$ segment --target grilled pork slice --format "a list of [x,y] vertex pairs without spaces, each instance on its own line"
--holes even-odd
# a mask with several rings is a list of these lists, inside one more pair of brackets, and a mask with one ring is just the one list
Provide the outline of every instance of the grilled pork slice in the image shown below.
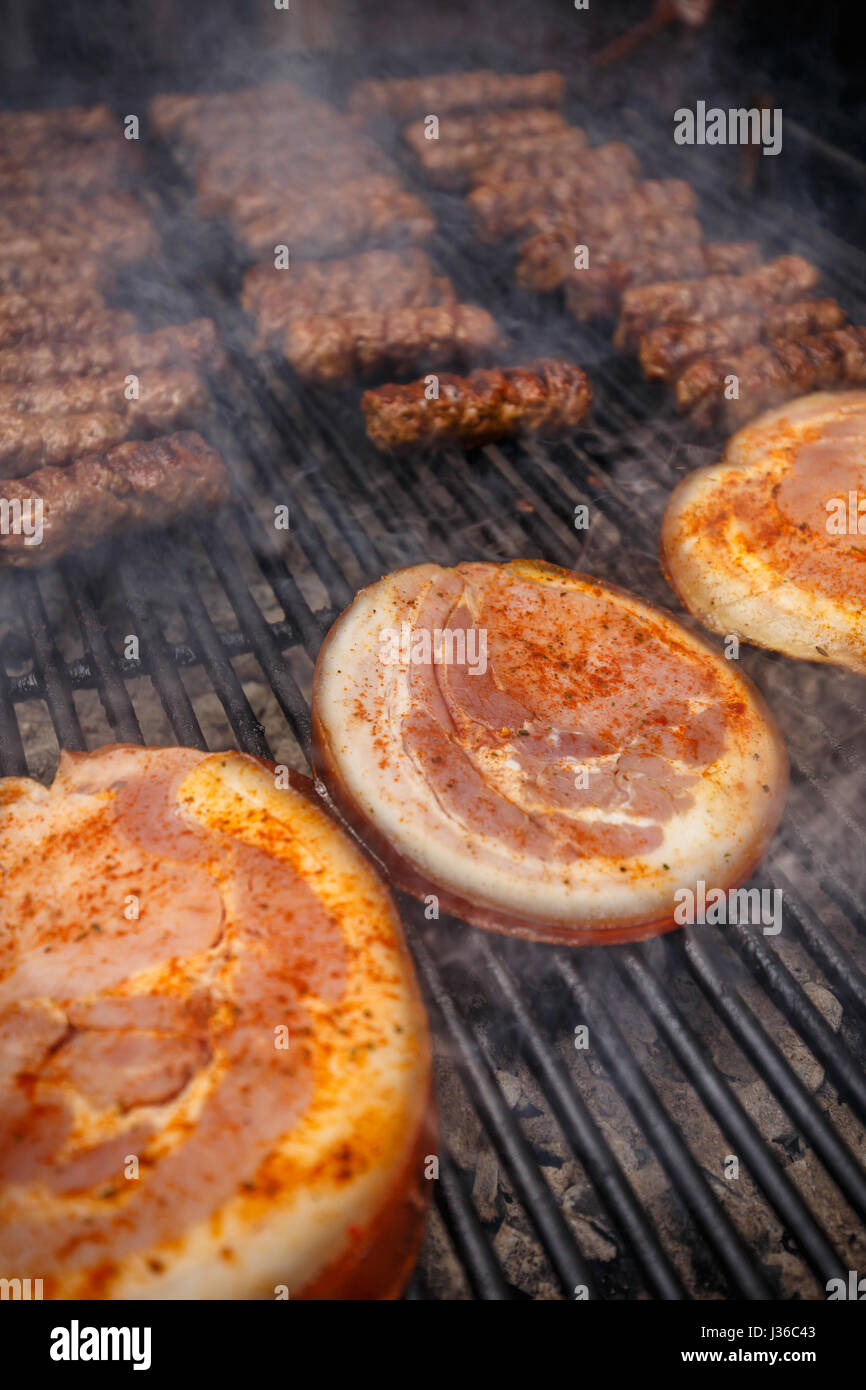
[[609,200],[633,189],[639,164],[637,158],[628,146],[614,143],[594,148],[576,156],[563,176],[553,181],[542,178],[509,179],[500,183],[485,182],[477,184],[467,197],[467,204],[473,216],[476,232],[480,239],[489,242],[515,235],[526,229],[542,210],[551,216],[557,212],[566,216],[577,215],[591,201]]
[[69,551],[88,549],[117,532],[168,525],[191,513],[216,510],[229,496],[229,477],[221,457],[196,433],[187,431],[149,441],[128,441],[102,452],[90,453],[64,468],[46,467],[19,479],[0,479],[0,498],[9,517],[17,512],[27,523],[7,527],[0,536],[0,565],[34,568],[48,564]]
[[428,138],[428,126],[425,120],[414,122],[404,129],[404,139],[420,164],[422,172],[438,187],[464,188],[480,173],[487,179],[487,164],[503,147],[517,160],[547,149],[550,142],[566,135],[571,156],[585,148],[586,138],[582,131],[567,127],[561,114],[549,108],[540,107],[467,115],[447,115],[442,118],[435,138]]
[[715,425],[740,426],[762,411],[810,391],[866,385],[866,326],[851,326],[808,336],[795,342],[781,338],[747,347],[737,354],[725,353],[697,358],[686,367],[675,385],[679,411],[689,413],[695,424],[707,429]]
[[565,94],[565,78],[556,71],[540,71],[530,75],[500,74],[487,69],[467,72],[442,74],[417,78],[362,81],[354,87],[349,100],[349,111],[360,119],[371,121],[388,118],[403,122],[430,113],[440,115],[451,112],[510,107],[562,106]]
[[775,303],[786,303],[806,298],[821,277],[816,267],[800,256],[782,256],[744,275],[713,275],[700,280],[681,280],[626,289],[622,298],[620,321],[614,339],[614,345],[624,349],[636,348],[641,337],[655,326],[672,323],[703,323],[736,312],[751,312]]
[[236,235],[253,255],[273,257],[275,245],[287,245],[291,255],[301,258],[315,258],[339,255],[366,247],[421,244],[430,239],[435,229],[433,215],[421,199],[403,189],[395,179],[377,175],[347,182],[307,200],[287,195],[280,205],[263,215],[235,226]]
[[454,302],[455,294],[450,279],[438,275],[427,254],[419,247],[400,251],[375,250],[348,257],[302,263],[286,273],[264,266],[253,267],[245,276],[241,299],[246,311],[256,318],[256,345],[276,344],[293,320],[314,315],[337,316],[348,313],[386,311],[409,307],[432,306]]
[[427,564],[391,574],[360,593],[331,630],[317,661],[313,701],[315,768],[348,819],[405,889],[419,896],[436,895],[440,911],[457,913],[478,926],[548,941],[605,942],[639,938],[674,926],[675,891],[703,882],[723,889],[747,877],[777,827],[787,787],[785,748],[760,697],[738,671],[663,611],[592,578],[529,560],[505,564],[467,563],[450,570]]
[[769,306],[762,312],[745,312],[698,324],[668,324],[652,329],[640,339],[638,356],[644,373],[648,378],[670,382],[676,380],[688,362],[699,356],[747,347],[762,339],[783,338],[793,340],[843,326],[847,317],[836,299],[816,299]]
[[45,343],[37,347],[0,351],[0,382],[36,382],[56,377],[101,375],[122,367],[133,373],[141,369],[174,365],[190,365],[213,373],[224,369],[225,353],[213,320],[201,319],[185,325],[170,326],[148,333],[130,333],[117,336],[98,336]]
[[[757,242],[695,242],[647,251],[641,246],[633,257],[593,263],[580,271],[573,270],[573,247],[567,246],[562,249],[558,266],[566,265],[566,305],[579,321],[616,317],[622,293],[629,285],[645,285],[674,278],[687,279],[716,274],[739,274],[756,268],[762,259]],[[527,256],[528,242],[516,275],[530,277],[533,263]],[[548,275],[538,288],[553,288],[561,281]],[[534,288],[531,278],[525,281]]]
[[125,414],[99,411],[80,414],[56,415],[26,414],[7,412],[0,414],[0,478],[17,478],[49,465],[61,465],[94,451],[106,449],[124,440],[129,432],[129,422]]
[[310,383],[330,384],[368,378],[382,371],[405,374],[425,366],[432,370],[451,364],[461,365],[490,358],[502,345],[501,335],[491,315],[477,306],[456,303],[437,307],[404,308],[385,313],[356,313],[330,317],[316,315],[292,321],[287,331],[284,346],[285,357],[300,378]]
[[307,781],[292,774],[285,789],[272,769],[242,754],[114,745],[87,755],[64,753],[51,788],[22,778],[0,781],[0,854],[5,929],[0,948],[0,1275],[39,1268],[46,1298],[65,1299],[395,1298],[411,1268],[431,1185],[423,1179],[425,1156],[435,1150],[427,1027],[396,910],[381,881],[352,841],[323,811]]
[[430,399],[427,378],[403,386],[390,384],[364,393],[361,403],[369,439],[382,451],[397,453],[452,444],[470,448],[521,433],[552,437],[572,433],[584,422],[592,407],[592,389],[584,372],[572,363],[555,359],[540,359],[525,366],[498,370],[477,370],[464,377],[443,374],[438,381],[438,397]]
[[[142,369],[140,373],[129,373],[125,367],[103,375],[56,378],[25,383],[0,383],[0,414],[17,412],[40,414],[45,416],[83,414],[95,411],[123,414],[132,427],[155,430],[165,429],[179,423],[193,423],[201,419],[208,402],[208,393],[202,380],[196,373],[186,370]],[[138,398],[129,399],[128,394],[135,386],[129,382],[130,375],[138,377]]]
[[866,497],[866,390],[808,395],[762,415],[730,438],[720,463],[688,474],[672,494],[662,526],[662,559],[673,587],[687,607],[707,627],[801,659],[835,663],[863,673],[866,666],[866,504],[858,499]]

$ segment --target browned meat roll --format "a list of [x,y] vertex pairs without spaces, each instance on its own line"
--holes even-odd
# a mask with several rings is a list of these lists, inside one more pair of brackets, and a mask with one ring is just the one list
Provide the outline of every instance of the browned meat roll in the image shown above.
[[97,411],[80,414],[58,415],[23,414],[4,411],[0,416],[0,478],[18,477],[48,465],[61,465],[92,451],[107,448],[124,440],[130,431],[126,414]]
[[135,263],[159,256],[161,249],[160,236],[145,212],[141,208],[137,214],[130,214],[124,218],[102,219],[95,216],[91,221],[48,226],[40,217],[26,225],[16,221],[15,226],[4,226],[0,211],[0,264],[10,260],[38,258],[45,263],[51,260],[71,266],[83,256],[101,258],[108,267]]
[[304,381],[327,384],[367,378],[381,371],[405,373],[424,367],[435,369],[452,363],[461,364],[487,359],[502,346],[498,327],[488,312],[473,305],[456,304],[439,307],[406,308],[387,313],[359,313],[340,316],[313,316],[293,321],[287,332],[283,349],[288,362]]
[[487,182],[487,164],[503,147],[514,159],[545,150],[551,138],[568,134],[572,155],[586,147],[586,138],[582,131],[567,127],[561,115],[552,109],[541,107],[522,110],[510,110],[474,115],[453,115],[444,117],[440,123],[436,139],[427,138],[427,124],[423,119],[406,126],[404,138],[418,161],[423,172],[437,187],[460,188],[472,182],[475,175],[483,173]]
[[430,399],[426,378],[404,385],[389,384],[364,393],[362,403],[368,437],[381,451],[394,453],[455,444],[466,449],[521,433],[552,437],[572,432],[588,417],[592,403],[592,390],[584,371],[570,362],[556,359],[539,359],[524,366],[498,370],[477,369],[464,377],[449,374],[438,377],[438,396]]
[[[486,185],[508,184],[516,182],[546,182],[566,177],[572,172],[576,160],[589,153],[584,132],[576,127],[566,126],[543,136],[521,138],[516,144],[510,140],[490,155],[478,171],[475,182]],[[635,178],[641,170],[638,157],[630,150],[629,170]]]
[[777,302],[782,303],[804,298],[820,279],[819,272],[811,263],[798,256],[782,256],[742,276],[717,275],[698,280],[679,280],[627,289],[623,294],[620,319],[613,343],[619,348],[634,348],[649,329],[658,325],[676,322],[703,322],[736,312],[748,311]]
[[0,350],[0,382],[36,382],[53,378],[102,375],[121,368],[134,373],[144,368],[191,365],[212,372],[220,372],[225,366],[225,353],[215,325],[210,319],[201,319],[185,325],[167,327],[148,333],[129,333],[117,336],[104,335],[66,341],[53,341],[29,348]]
[[130,332],[135,327],[135,319],[131,312],[106,309],[99,304],[75,308],[60,306],[56,312],[44,302],[28,304],[26,310],[4,318],[0,310],[0,349],[10,349],[17,344],[26,344],[42,340],[51,342],[92,335],[116,336]]
[[117,531],[165,525],[190,512],[215,509],[228,499],[230,488],[228,473],[220,456],[196,433],[184,432],[146,442],[130,440],[104,452],[92,453],[64,468],[47,467],[19,480],[0,480],[0,497],[9,504],[29,504],[32,513],[34,500],[42,504],[42,534],[38,544],[22,532],[0,535],[0,565],[36,568],[71,550],[87,549]]
[[23,384],[0,384],[0,414],[18,412],[39,414],[47,416],[105,412],[125,415],[131,427],[164,431],[179,423],[192,423],[200,418],[207,405],[207,393],[200,377],[191,371],[151,369],[143,370],[139,376],[138,399],[126,399],[128,371],[122,369],[100,376],[64,377]]
[[675,276],[681,279],[699,278],[711,274],[742,273],[757,267],[761,260],[760,248],[757,242],[727,242],[695,243],[661,247],[648,252],[643,250],[632,259],[618,259],[592,264],[582,271],[570,272],[565,285],[566,305],[579,321],[616,317],[622,292],[630,285],[643,285],[669,280]]
[[440,305],[455,301],[453,286],[447,277],[437,276],[429,258],[422,249],[414,248],[402,252],[372,251],[341,259],[306,262],[286,273],[267,267],[255,267],[246,274],[242,296],[242,304],[257,321],[256,346],[276,343],[293,320],[312,315],[338,316],[346,313],[389,311],[401,308]]
[[282,206],[235,228],[238,237],[253,255],[272,256],[276,245],[287,245],[291,254],[302,259],[334,256],[365,247],[424,243],[434,234],[435,222],[430,210],[422,200],[401,188],[395,180],[380,176],[347,182],[308,201],[288,197]]
[[[704,427],[720,424],[729,429],[736,428],[764,410],[811,391],[866,385],[866,326],[848,327],[806,337],[796,342],[781,338],[752,345],[738,354],[725,353],[697,358],[685,370],[676,385],[677,404],[681,412],[688,411],[695,422]],[[729,389],[727,381],[736,376],[737,399],[726,399]]]
[[0,186],[3,198],[41,195],[53,198],[85,197],[115,188],[133,173],[139,161],[137,150],[118,137],[93,143],[83,148],[67,148],[53,144],[20,157],[16,155],[0,154]]
[[76,278],[67,278],[66,282],[55,286],[44,285],[0,294],[0,324],[8,330],[17,325],[25,326],[31,322],[37,323],[39,316],[49,312],[55,319],[73,316],[78,313],[105,309],[105,301],[101,290],[95,285],[86,281],[79,282]]
[[83,141],[117,133],[119,128],[117,119],[106,104],[88,107],[73,107],[51,108],[33,111],[5,111],[0,114],[0,140],[6,148],[21,147],[31,140],[41,140],[53,135],[62,140]]
[[18,258],[6,256],[0,245],[0,296],[12,293],[28,293],[31,297],[39,299],[50,298],[70,285],[78,287],[90,286],[94,289],[111,289],[114,278],[113,267],[94,256],[82,254],[70,259],[46,260],[39,254]]
[[[555,212],[533,219],[538,223],[548,220],[550,229],[538,231],[521,246],[515,273],[516,280],[522,287],[542,292],[555,290],[579,281],[588,274],[598,274],[608,289],[612,277],[606,274],[607,267],[634,263],[640,259],[654,263],[656,256],[681,257],[687,266],[689,257],[699,250],[703,233],[699,220],[691,215],[654,208],[637,216],[627,194],[622,198],[588,206],[578,221],[563,222],[561,213]],[[585,270],[575,271],[574,254],[577,245],[589,246],[590,263]]]
[[359,82],[353,90],[349,102],[349,111],[364,120],[392,119],[405,122],[416,116],[431,113],[438,115],[453,111],[505,107],[561,106],[565,95],[565,79],[559,72],[541,71],[530,75],[500,74],[487,69],[469,72],[442,74],[428,77]]
[[835,299],[827,298],[798,301],[790,304],[773,305],[758,313],[745,312],[698,324],[678,323],[657,326],[642,337],[639,346],[639,360],[647,378],[669,382],[675,381],[689,361],[697,357],[724,352],[752,345],[762,339],[784,338],[794,340],[842,327],[846,321],[846,315]]
[[159,134],[164,137],[201,125],[206,128],[223,117],[237,121],[247,115],[255,115],[272,110],[287,114],[294,109],[305,107],[312,100],[300,85],[288,80],[284,80],[228,91],[212,93],[162,93],[153,98],[148,108],[150,123]]
[[[610,144],[594,148],[574,157],[567,174],[556,180],[534,179],[478,184],[467,197],[467,204],[473,216],[476,233],[482,241],[494,241],[515,235],[528,228],[540,210],[576,215],[589,200],[609,199],[634,187],[639,162],[627,145]],[[694,196],[689,189],[691,207]]]
[[393,176],[393,165],[378,148],[359,138],[343,141],[337,137],[313,144],[306,143],[299,149],[295,144],[287,149],[281,142],[274,149],[262,148],[256,139],[252,149],[245,152],[229,148],[200,165],[195,174],[198,213],[205,216],[227,215],[237,224],[246,223],[284,206],[291,195],[301,198],[316,198],[348,181],[378,173]]

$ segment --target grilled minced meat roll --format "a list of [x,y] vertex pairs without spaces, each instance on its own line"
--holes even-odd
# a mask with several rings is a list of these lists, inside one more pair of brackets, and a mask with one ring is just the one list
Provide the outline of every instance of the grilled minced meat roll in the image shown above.
[[539,359],[527,365],[500,370],[475,370],[467,376],[441,375],[438,381],[438,397],[429,399],[426,378],[404,385],[390,384],[365,392],[361,402],[369,438],[381,451],[398,453],[426,447],[442,447],[453,443],[467,449],[520,433],[550,436],[571,433],[585,420],[592,406],[592,390],[584,371],[571,363],[555,359]]

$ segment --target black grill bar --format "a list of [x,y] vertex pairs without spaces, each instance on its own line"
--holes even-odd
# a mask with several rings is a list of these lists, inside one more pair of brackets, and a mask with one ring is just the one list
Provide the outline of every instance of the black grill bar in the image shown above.
[[464,1264],[469,1281],[477,1298],[490,1301],[504,1301],[510,1299],[510,1293],[501,1271],[465,1190],[463,1178],[446,1149],[440,1155],[440,1172],[435,1194],[437,1207],[455,1248]]
[[15,576],[16,594],[25,623],[33,644],[35,664],[43,685],[46,703],[56,730],[61,747],[75,751],[82,751],[87,747],[74,704],[68,674],[52,637],[36,578],[32,573],[21,572]]
[[693,935],[689,935],[685,945],[689,961],[709,1000],[723,1018],[757,1071],[776,1095],[782,1097],[785,1107],[821,1158],[825,1166],[862,1220],[866,1220],[866,1178],[855,1156],[848,1150],[812,1103],[808,1092],[746,1003],[726,982],[722,971],[712,963],[708,949]]
[[143,743],[142,732],[125,684],[118,670],[118,666],[79,561],[68,556],[61,564],[61,570],[82,634],[85,651],[91,670],[100,673],[99,692],[112,734],[118,742]]
[[552,1195],[539,1170],[531,1149],[512,1119],[503,1095],[484,1057],[478,1041],[460,1014],[437,969],[425,944],[415,932],[412,939],[414,955],[429,998],[444,1023],[450,1039],[458,1052],[462,1071],[485,1124],[512,1176],[526,1211],[539,1234],[567,1298],[574,1298],[578,1285],[587,1289],[590,1297],[597,1296],[595,1282]]
[[121,565],[121,583],[125,599],[133,619],[133,631],[138,635],[147,654],[149,671],[154,685],[179,743],[204,750],[208,747],[192,705],[156,619],[142,596],[146,589],[128,563]]
[[615,1078],[618,1088],[669,1174],[675,1192],[687,1205],[694,1219],[726,1270],[738,1295],[753,1300],[769,1299],[774,1295],[770,1286],[755,1269],[748,1250],[707,1182],[705,1177],[639,1066],[617,1024],[597,1006],[593,995],[571,955],[558,951],[556,966],[562,980],[580,1008],[580,1016],[588,1022],[605,1065]]
[[239,680],[219,641],[208,613],[178,554],[174,558],[174,569],[183,584],[180,606],[187,622],[188,629],[206,664],[216,692],[225,710],[236,736],[250,753],[270,760],[270,749],[261,724],[255,717]]
[[767,948],[761,939],[738,925],[731,929],[731,941],[755,974],[761,979],[770,995],[805,1039],[816,1056],[833,1076],[843,1098],[856,1109],[862,1120],[866,1115],[866,1078],[861,1065],[854,1061],[839,1039],[816,1009],[798,981]]
[[517,1022],[530,1053],[532,1064],[542,1081],[560,1125],[574,1150],[579,1156],[608,1210],[612,1212],[623,1236],[630,1242],[656,1297],[672,1300],[684,1298],[684,1289],[652,1226],[647,1220],[631,1187],[564,1067],[551,1050],[548,1041],[525,1001],[513,972],[485,939],[479,943],[479,956]]
[[647,964],[632,950],[627,950],[618,958],[634,985],[639,998],[656,1023],[698,1094],[746,1163],[788,1229],[824,1282],[842,1274],[845,1267],[798,1193],[769,1155],[759,1132],[709,1060],[697,1036],[691,1031]]

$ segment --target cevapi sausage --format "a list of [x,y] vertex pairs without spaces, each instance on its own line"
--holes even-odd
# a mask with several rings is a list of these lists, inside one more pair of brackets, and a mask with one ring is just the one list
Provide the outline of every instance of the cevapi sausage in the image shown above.
[[235,228],[238,237],[253,255],[272,256],[276,245],[287,245],[292,256],[311,258],[337,255],[367,246],[417,245],[429,240],[436,228],[433,215],[421,198],[401,188],[395,180],[383,175],[348,182],[306,201],[290,197],[267,213]]
[[349,102],[350,113],[364,120],[372,121],[388,117],[404,122],[415,116],[433,113],[439,116],[451,111],[505,107],[561,106],[565,95],[565,79],[559,72],[541,71],[530,75],[500,74],[487,69],[469,72],[442,74],[428,77],[359,82],[353,90]]
[[37,382],[53,378],[102,375],[120,367],[131,373],[147,368],[190,365],[212,372],[220,372],[225,364],[225,354],[215,324],[207,318],[183,325],[166,327],[149,333],[129,333],[117,336],[103,335],[67,341],[48,342],[34,347],[0,351],[0,382]]
[[537,359],[526,366],[497,370],[475,370],[465,377],[447,374],[439,377],[437,398],[429,398],[426,378],[404,385],[389,384],[364,393],[361,403],[369,439],[382,451],[396,453],[451,444],[471,448],[519,433],[554,436],[570,433],[585,420],[592,406],[592,390],[584,371],[571,363],[556,359]]
[[[696,424],[707,428],[717,423],[733,430],[764,410],[811,391],[866,385],[866,326],[843,328],[806,337],[796,342],[781,339],[755,344],[738,355],[722,354],[698,358],[687,367],[677,383],[676,392],[678,408],[682,412],[688,411]],[[726,382],[736,377],[738,399],[727,399]]]
[[57,415],[5,412],[0,415],[0,477],[9,478],[21,476],[48,465],[62,465],[93,451],[108,448],[123,441],[129,433],[129,423],[125,414],[100,411],[79,414]]
[[[547,222],[548,227],[535,233],[521,246],[515,276],[518,285],[538,291],[552,291],[587,273],[591,267],[596,270],[617,263],[630,262],[640,257],[652,258],[661,253],[676,254],[675,248],[686,256],[700,246],[703,234],[701,224],[695,216],[653,208],[640,217],[629,211],[629,197],[599,204],[597,213],[590,205],[578,224],[574,218],[564,222],[560,212],[550,212],[534,219],[537,225]],[[578,272],[575,267],[575,250],[584,244],[590,250],[590,266]]]
[[627,289],[623,294],[620,319],[613,343],[620,348],[634,348],[649,329],[657,325],[676,322],[700,323],[739,311],[748,312],[775,302],[783,303],[805,298],[821,277],[816,268],[801,256],[784,255],[742,276],[723,275],[711,276],[701,280],[681,280]]
[[227,500],[230,490],[228,473],[220,456],[196,433],[184,432],[150,441],[128,441],[104,452],[92,453],[63,468],[44,468],[21,480],[0,480],[0,498],[10,509],[17,502],[22,509],[40,501],[42,510],[42,536],[36,545],[22,530],[0,534],[0,565],[31,568],[46,565],[70,550],[87,549],[117,531],[165,525],[192,511],[213,510]]
[[761,340],[784,338],[793,340],[842,327],[846,321],[846,315],[835,299],[814,299],[772,306],[759,313],[741,313],[699,324],[671,324],[655,327],[640,339],[639,360],[647,378],[670,382],[675,381],[689,361],[697,357],[724,352],[749,346]]
[[76,415],[102,411],[125,416],[131,427],[164,431],[179,423],[192,423],[200,418],[206,407],[208,396],[201,378],[191,371],[152,369],[142,371],[138,380],[138,399],[127,399],[129,372],[123,369],[102,376],[64,377],[23,384],[0,384],[0,414],[17,412],[45,415]]
[[483,171],[487,183],[489,159],[505,148],[511,158],[518,159],[547,149],[549,140],[568,134],[571,156],[586,148],[586,138],[582,131],[567,127],[559,112],[542,107],[523,110],[510,110],[468,116],[456,115],[443,118],[436,139],[428,138],[428,124],[422,120],[411,124],[404,130],[404,139],[415,156],[423,172],[437,187],[460,188],[472,182],[475,175]]
[[565,175],[554,181],[543,179],[512,179],[499,183],[482,183],[475,186],[466,200],[473,217],[477,235],[484,241],[493,241],[514,235],[525,229],[542,209],[550,213],[557,211],[575,215],[590,200],[610,199],[634,187],[639,161],[627,145],[611,144],[591,149],[575,157]]
[[[622,292],[630,285],[644,285],[672,279],[700,278],[712,274],[742,273],[757,267],[762,259],[758,242],[698,242],[641,252],[631,259],[618,259],[592,264],[579,272],[570,272],[565,287],[566,305],[579,321],[616,317]],[[571,253],[570,247],[562,255]]]
[[455,304],[438,307],[406,308],[386,313],[359,313],[340,316],[314,316],[294,321],[287,331],[284,348],[286,358],[302,380],[326,385],[366,378],[380,371],[407,372],[423,367],[433,369],[453,363],[462,364],[487,359],[502,345],[499,330],[490,314],[474,305]]
[[309,262],[296,267],[288,274],[266,267],[255,267],[246,274],[242,296],[243,305],[257,320],[256,346],[276,343],[293,320],[312,315],[338,315],[360,312],[390,311],[398,308],[440,305],[455,301],[454,289],[447,277],[437,276],[429,258],[421,248],[401,252],[373,251],[342,259]]
[[47,302],[29,303],[25,311],[5,319],[0,312],[0,349],[11,349],[17,344],[28,344],[37,341],[62,341],[90,336],[117,336],[130,332],[135,326],[135,316],[128,311],[110,310],[99,305],[71,308],[61,305],[56,312]]

